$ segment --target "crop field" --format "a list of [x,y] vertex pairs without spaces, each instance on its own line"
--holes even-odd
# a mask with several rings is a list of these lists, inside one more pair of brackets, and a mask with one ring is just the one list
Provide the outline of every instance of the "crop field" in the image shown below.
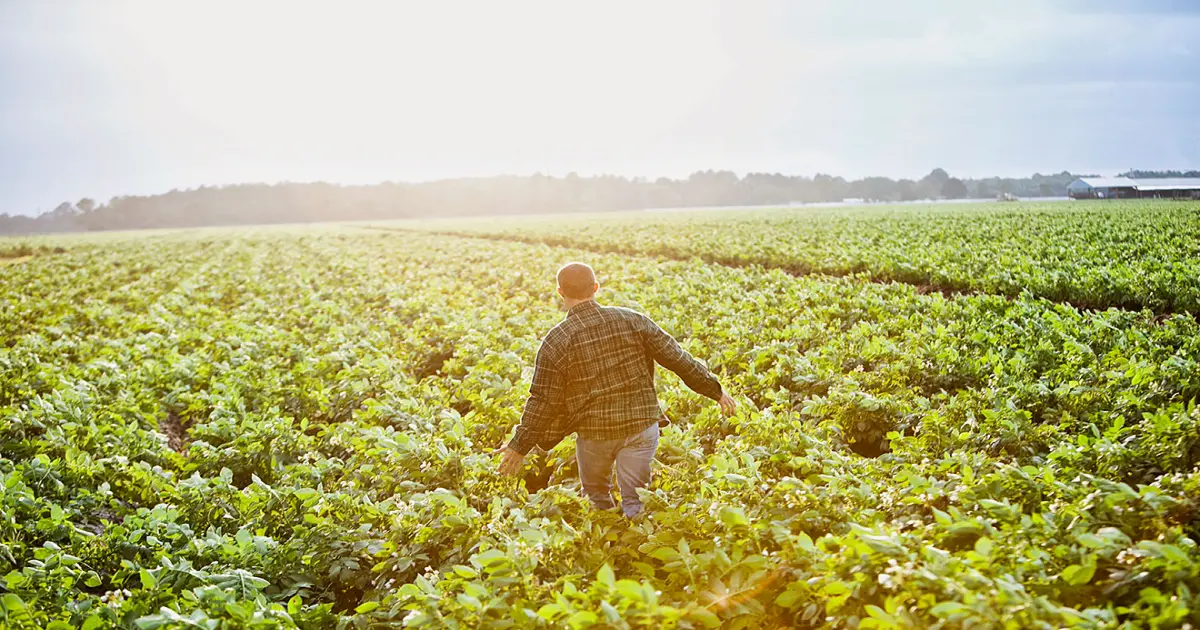
[[[1112,202],[676,213],[335,225],[49,237],[2,243],[20,262],[0,266],[0,626],[11,628],[878,628],[1200,628],[1200,321],[1200,205]],[[642,518],[593,510],[579,492],[572,439],[527,460],[522,478],[500,477],[494,455],[520,418],[540,337],[561,319],[552,278],[571,259],[596,267],[603,302],[644,311],[710,367],[742,404],[731,418],[660,369],[660,398],[674,422],[663,434]]]
[[730,213],[642,213],[549,222],[543,219],[429,223],[427,228],[454,233],[476,234],[631,254],[683,258],[697,257],[716,263],[738,266],[756,264],[791,272],[865,276],[878,281],[899,281],[942,291],[991,293],[1014,296],[1026,293],[1087,308],[1151,309],[1157,312],[1200,312],[1200,205],[1142,201],[1111,202],[964,204],[915,209],[910,206],[835,209],[821,208],[739,212],[732,222]]

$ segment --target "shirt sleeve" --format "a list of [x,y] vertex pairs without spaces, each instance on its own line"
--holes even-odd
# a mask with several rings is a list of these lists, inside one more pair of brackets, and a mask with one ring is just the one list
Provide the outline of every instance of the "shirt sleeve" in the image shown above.
[[720,382],[709,370],[681,347],[676,340],[648,317],[643,317],[644,325],[644,343],[651,357],[659,364],[677,374],[690,389],[713,400],[720,400],[723,392]]
[[508,445],[508,447],[524,455],[540,442],[549,437],[552,429],[565,411],[565,374],[560,367],[561,359],[561,350],[548,339],[543,341],[535,360],[535,368],[530,389],[530,395],[526,403],[520,423]]

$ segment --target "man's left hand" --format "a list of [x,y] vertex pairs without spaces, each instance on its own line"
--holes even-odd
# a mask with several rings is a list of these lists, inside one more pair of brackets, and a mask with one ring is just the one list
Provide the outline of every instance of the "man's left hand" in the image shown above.
[[498,472],[502,474],[516,476],[520,471],[525,455],[522,454],[509,447],[503,447],[494,453],[502,455],[502,459],[499,467]]

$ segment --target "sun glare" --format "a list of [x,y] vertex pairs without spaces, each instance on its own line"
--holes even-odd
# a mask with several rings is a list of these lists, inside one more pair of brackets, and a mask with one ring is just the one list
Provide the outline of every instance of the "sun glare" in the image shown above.
[[166,3],[128,5],[119,17],[135,46],[132,62],[121,70],[127,79],[141,84],[146,99],[165,102],[167,115],[155,121],[161,134],[169,138],[181,130],[180,117],[207,133],[180,141],[224,146],[232,159],[245,150],[268,148],[281,156],[335,154],[353,160],[400,152],[459,175],[482,171],[499,154],[525,156],[532,171],[549,155],[568,163],[589,163],[588,155],[572,155],[572,145],[623,151],[631,141],[646,142],[687,123],[702,103],[719,95],[728,65],[720,16],[714,8],[684,11],[679,3],[627,4],[625,12],[570,3],[374,3],[320,4],[257,2],[220,7]]

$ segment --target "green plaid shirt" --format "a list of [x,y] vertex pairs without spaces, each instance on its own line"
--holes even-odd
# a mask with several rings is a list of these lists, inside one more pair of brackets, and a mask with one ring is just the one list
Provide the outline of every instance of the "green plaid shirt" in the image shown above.
[[718,401],[722,395],[722,388],[716,377],[647,316],[628,309],[602,306],[590,300],[570,308],[566,319],[547,333],[537,354],[530,394],[521,422],[508,446],[524,455],[535,446],[548,450],[573,430],[584,439],[603,440],[620,439],[640,432],[662,416],[654,386],[655,362],[678,374],[687,386],[698,393]]

